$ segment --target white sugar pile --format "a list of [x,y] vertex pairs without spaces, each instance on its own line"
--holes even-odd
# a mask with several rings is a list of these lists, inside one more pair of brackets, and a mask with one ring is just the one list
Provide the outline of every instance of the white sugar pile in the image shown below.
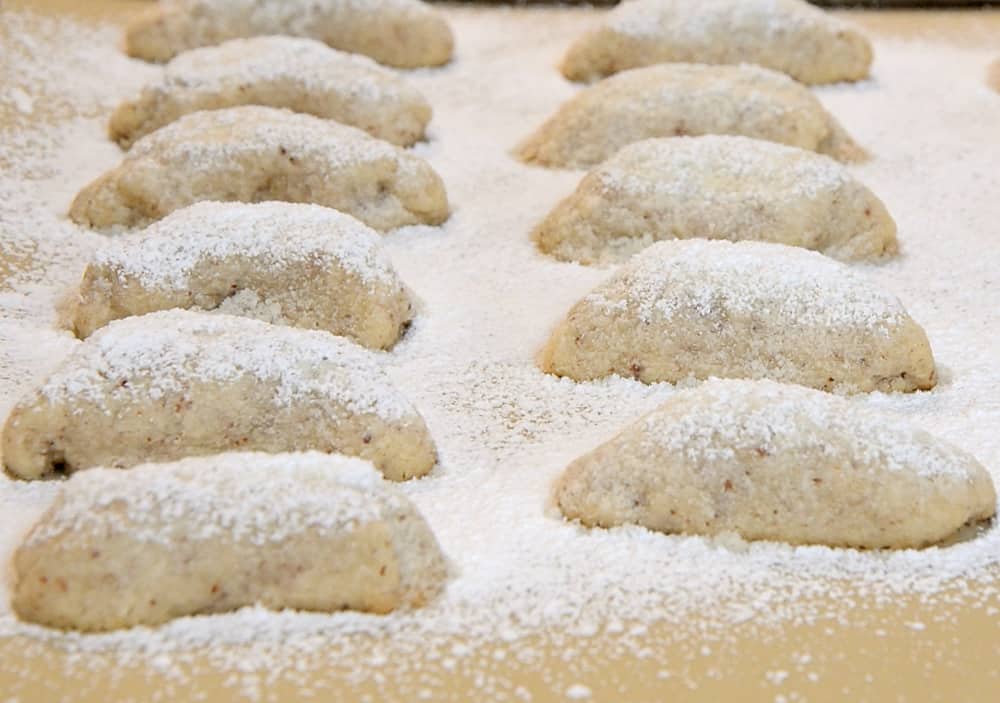
[[[121,665],[140,662],[168,675],[181,675],[176,665],[217,665],[237,673],[226,684],[246,691],[278,676],[301,681],[318,660],[334,673],[352,661],[357,677],[385,681],[384,671],[418,668],[432,657],[447,671],[482,642],[508,642],[520,662],[534,661],[538,639],[566,642],[565,658],[576,649],[561,637],[601,635],[604,652],[650,656],[641,633],[656,622],[696,653],[706,637],[723,637],[735,628],[768,629],[828,619],[863,618],[854,603],[888,604],[910,596],[934,606],[932,618],[997,600],[1000,529],[946,548],[888,553],[732,543],[654,534],[637,528],[587,532],[563,523],[547,509],[551,484],[568,461],[597,444],[674,392],[668,385],[648,387],[625,379],[580,384],[544,376],[534,368],[534,355],[567,309],[612,272],[544,259],[531,245],[530,230],[579,181],[580,173],[527,167],[510,158],[510,149],[579,88],[563,81],[554,67],[567,44],[594,21],[592,13],[493,9],[449,10],[458,45],[456,62],[443,69],[414,72],[409,77],[435,107],[429,143],[416,147],[446,181],[454,214],[442,228],[411,227],[384,237],[397,272],[422,301],[421,313],[404,341],[386,358],[392,378],[425,417],[442,458],[431,477],[403,485],[437,535],[456,572],[447,592],[424,610],[385,617],[275,613],[252,609],[229,615],[181,620],[154,631],[138,630],[92,637],[65,635],[18,623],[0,591],[0,636],[53,644],[69,652],[69,666],[86,667],[93,652],[105,652]],[[1000,347],[996,263],[1000,258],[1000,171],[1000,98],[981,84],[988,51],[879,41],[873,81],[816,90],[824,103],[876,158],[851,170],[883,199],[899,225],[902,256],[880,267],[856,267],[898,297],[929,334],[943,381],[933,392],[903,396],[874,395],[850,400],[900,415],[973,453],[1000,482],[1000,373],[995,350]],[[38,261],[30,271],[11,273],[1,262],[0,411],[4,412],[74,345],[66,333],[55,331],[53,306],[63,288],[78,276],[98,237],[67,223],[63,215],[76,190],[121,158],[104,136],[107,113],[158,70],[120,56],[115,31],[29,20],[15,11],[0,18],[6,65],[0,79],[16,73],[18,91],[0,91],[0,115],[14,120],[0,130],[0,245],[8,262]],[[6,563],[20,537],[50,501],[55,485],[0,480],[0,557]],[[84,116],[53,122],[40,116],[80,105]],[[566,692],[573,680],[551,682]]]

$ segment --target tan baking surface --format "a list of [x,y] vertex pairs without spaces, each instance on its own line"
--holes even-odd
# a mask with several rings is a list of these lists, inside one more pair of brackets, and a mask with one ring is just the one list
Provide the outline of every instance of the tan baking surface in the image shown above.
[[[362,700],[367,693],[375,700],[416,700],[421,691],[432,700],[518,700],[513,690],[520,685],[533,701],[562,700],[566,684],[585,683],[595,701],[740,700],[851,701],[1000,701],[1000,614],[964,607],[960,587],[947,605],[928,610],[914,598],[883,605],[868,602],[863,594],[831,604],[831,618],[781,631],[732,632],[723,642],[677,642],[667,627],[652,627],[643,638],[650,651],[646,659],[609,657],[600,637],[577,639],[551,633],[533,642],[484,645],[452,671],[440,659],[423,661],[420,667],[395,665],[391,643],[358,638],[359,655],[377,648],[386,655],[383,684],[348,682],[352,662],[324,662],[322,670],[269,682],[259,675],[254,682],[263,700],[303,700],[302,687],[312,690],[312,700]],[[236,699],[241,688],[232,684],[233,673],[202,664],[165,672],[149,667],[122,667],[111,658],[92,657],[93,675],[65,678],[64,655],[51,646],[14,639],[0,642],[0,699],[28,703],[67,700],[107,703],[114,700],[227,701]],[[892,12],[883,14],[847,13],[874,34],[1000,45],[1000,12],[939,13]],[[140,0],[6,0],[5,6],[107,17],[121,21],[151,4]],[[32,266],[31,261],[0,259],[0,288],[8,270]],[[517,653],[527,651],[539,655],[529,663],[519,663]],[[773,672],[786,672],[787,678],[778,686]],[[541,20],[552,10],[533,10]],[[669,679],[657,674],[669,669]]]

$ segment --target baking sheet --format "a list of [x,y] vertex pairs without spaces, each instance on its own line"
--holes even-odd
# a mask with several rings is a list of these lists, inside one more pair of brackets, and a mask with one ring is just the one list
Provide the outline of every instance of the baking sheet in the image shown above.
[[[698,613],[706,628],[625,622],[618,628],[582,634],[573,622],[514,639],[483,642],[457,637],[431,643],[423,653],[364,635],[352,638],[350,657],[324,658],[320,639],[297,667],[275,648],[250,645],[219,657],[194,645],[184,655],[118,651],[100,653],[57,640],[22,637],[0,639],[0,696],[12,701],[231,700],[236,696],[262,700],[560,700],[588,695],[591,700],[872,700],[993,700],[1000,697],[1000,618],[994,600],[982,598],[1000,579],[939,589],[932,597],[917,590],[886,599],[844,582],[828,603],[829,589],[796,598],[817,600],[813,620],[775,625],[728,620],[723,629],[709,627],[715,612]],[[458,214],[473,212],[489,194],[454,176],[465,158],[471,175],[483,164],[461,152],[468,143],[448,143],[450,131],[470,120],[485,120],[477,137],[487,143],[491,126],[503,135],[489,157],[502,158],[511,133],[528,131],[573,90],[560,85],[552,67],[562,48],[595,18],[590,9],[449,9],[459,38],[458,62],[440,74],[414,77],[435,103],[434,137],[444,141],[441,150],[428,149],[431,162],[442,165]],[[975,69],[985,47],[1000,34],[1000,14],[979,12],[970,14],[925,14],[851,15],[884,42],[893,63],[876,66],[876,81],[867,87],[875,97],[881,83],[903,70],[903,59],[959,42],[970,54],[945,53],[962,71],[963,90],[929,86],[922,96],[929,110],[940,111],[941,137],[960,160],[974,147],[954,137],[963,126],[948,119],[967,118]],[[982,296],[997,298],[987,275],[965,258],[941,259],[942,277],[928,284],[925,297],[915,290],[899,291],[916,316],[934,306],[934,291],[975,283]],[[964,214],[997,193],[995,176],[985,173],[981,182],[963,193],[949,191],[927,206],[937,214],[950,208],[941,237],[978,220]],[[78,2],[47,0],[13,3],[8,0],[3,7],[28,6],[42,12],[71,12],[118,22],[149,5],[141,0]],[[514,247],[549,205],[546,193],[518,203],[532,211],[502,216],[492,226],[506,230]],[[874,98],[871,124],[849,123],[876,152],[884,140],[907,138],[878,120],[878,100]],[[504,111],[504,97],[526,80],[543,84],[531,113]],[[496,198],[553,178],[569,192],[579,175],[527,171]],[[896,183],[871,170],[875,189],[891,203],[908,201],[905,169],[898,169]],[[983,339],[1000,338],[1000,325],[956,312],[955,327]],[[28,252],[5,252],[6,277],[40,263]],[[115,156],[102,150],[91,164],[79,164],[79,186]],[[905,225],[920,218],[894,209],[905,246],[913,247]],[[30,119],[60,121],[68,118],[53,100],[53,112],[35,111]],[[515,75],[497,85],[483,81],[506,63]],[[389,243],[402,274],[415,265],[401,259],[407,248]],[[569,304],[580,291],[539,291]],[[489,98],[497,114],[487,119],[475,104]],[[514,57],[529,52],[536,73],[519,73],[527,65]],[[854,99],[834,90],[820,93],[831,102]],[[932,147],[913,143],[914,160]],[[741,603],[718,602],[719,614]],[[919,41],[908,54],[902,40]],[[930,329],[933,343],[947,331]],[[4,114],[4,121],[23,120],[23,115]],[[53,202],[73,196],[69,192],[52,195]],[[997,361],[983,358],[984,374]],[[985,238],[991,235],[985,228],[970,234]],[[457,216],[451,227],[472,223]],[[457,230],[448,230],[460,241],[469,241]],[[979,426],[972,433],[996,432]]]

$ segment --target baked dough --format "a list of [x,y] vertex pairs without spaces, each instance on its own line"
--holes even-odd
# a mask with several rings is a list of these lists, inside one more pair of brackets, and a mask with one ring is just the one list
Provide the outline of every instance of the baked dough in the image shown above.
[[711,64],[752,63],[783,72],[804,83],[817,84],[865,79],[868,75],[872,59],[872,49],[868,40],[851,26],[801,0],[680,0],[633,0],[623,3],[610,12],[602,26],[582,37],[571,46],[562,64],[562,72],[568,79],[590,81],[627,69],[667,62],[693,62]]
[[72,327],[82,339],[112,320],[172,308],[199,309],[253,317],[277,324],[321,330],[348,337],[368,348],[387,349],[394,345],[413,319],[413,301],[381,249],[378,234],[350,216],[321,206],[284,203],[253,204],[202,202],[170,214],[139,235],[111,240],[88,264],[74,305]]
[[336,455],[233,453],[137,467],[128,472],[100,468],[72,477],[14,555],[16,578],[12,607],[22,619],[56,628],[99,631],[142,625],[154,626],[182,616],[223,612],[254,605],[326,612],[351,609],[383,614],[403,606],[419,606],[438,593],[446,577],[446,564],[431,530],[411,502],[380,478],[369,463]]
[[935,366],[926,335],[896,298],[875,288],[848,267],[811,251],[769,243],[708,240],[676,240],[657,243],[640,253],[605,282],[575,305],[552,335],[542,354],[541,367],[546,372],[579,380],[595,379],[617,374],[647,383],[709,377],[765,378],[839,392],[912,391],[934,387],[936,381]]
[[453,48],[453,39],[450,27],[438,11],[417,0],[165,0],[160,6],[139,17],[126,30],[126,48],[129,55],[151,61],[166,61],[185,50],[217,44],[230,39],[266,35],[290,35],[317,39],[336,49],[369,56],[383,64],[403,68],[443,65],[451,59]]
[[661,532],[712,535],[735,532],[745,539],[864,548],[914,548],[945,540],[967,522],[987,519],[995,513],[996,495],[990,475],[972,456],[894,417],[832,395],[800,387],[764,381],[714,381],[680,392],[601,446],[571,463],[558,483],[555,496],[563,515],[591,527],[636,524]]
[[101,466],[125,468],[149,461],[165,461],[238,449],[277,452],[314,450],[360,456],[373,462],[390,479],[401,480],[429,473],[436,460],[436,450],[421,416],[391,384],[372,352],[326,332],[300,330],[233,316],[171,310],[115,321],[80,344],[41,386],[18,403],[6,421],[2,439],[4,465],[14,475],[29,480]]
[[423,159],[357,129],[312,116],[261,106],[243,106],[189,114],[136,142],[121,164],[83,189],[70,207],[70,216],[75,222],[97,228],[142,227],[180,208],[204,200],[255,202],[273,200],[314,203],[339,209],[382,231],[413,224],[439,224],[449,217],[447,198],[441,178]]
[[581,182],[575,193],[558,205],[533,233],[541,250],[560,259],[588,264],[620,262],[656,240],[696,238],[769,241],[812,249],[842,260],[871,259],[897,252],[896,225],[881,201],[843,166],[823,155],[770,142],[742,137],[709,135],[645,140],[627,146],[590,172]]
[[432,114],[432,108],[421,93],[391,71],[362,56],[340,52],[314,40],[289,37],[258,37],[232,40],[219,46],[192,50],[171,60],[160,80],[145,87],[138,99],[123,103],[111,117],[110,137],[126,148],[137,139],[191,112],[255,104],[288,109],[334,120],[363,130],[376,137],[405,147],[421,139]]
[[713,134],[741,135],[780,143],[826,154],[843,161],[858,160],[865,154],[807,88],[782,74],[755,66],[714,66],[695,64],[667,64],[626,71],[581,91],[566,103],[517,149],[522,160],[550,167],[589,168],[607,159],[625,145],[648,138]]

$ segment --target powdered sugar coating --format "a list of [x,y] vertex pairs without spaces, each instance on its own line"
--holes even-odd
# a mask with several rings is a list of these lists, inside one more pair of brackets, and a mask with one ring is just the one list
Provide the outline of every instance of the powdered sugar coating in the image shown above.
[[[768,243],[688,240],[657,243],[635,257],[616,277],[622,285],[596,291],[585,298],[594,305],[611,310],[624,306],[636,312],[641,322],[670,324],[676,319],[686,316],[724,316],[774,315],[802,327],[845,329],[861,328],[885,337],[908,316],[898,298],[872,286],[862,274],[817,253]],[[624,298],[608,295],[609,291],[624,292]]]
[[846,29],[849,25],[832,15],[799,0],[700,0],[696,8],[680,0],[626,0],[608,15],[608,25],[615,30],[634,37],[683,37],[688,41],[710,41],[724,21],[731,29],[751,28],[761,33],[757,37],[762,41],[778,39],[783,35],[828,25]]
[[587,174],[572,195],[560,203],[533,232],[541,250],[560,259],[589,264],[619,263],[656,240],[694,238],[767,241],[815,250],[842,260],[877,259],[896,252],[896,226],[883,203],[842,165],[823,155],[767,141],[738,136],[706,135],[645,140],[628,145]]
[[264,106],[245,105],[190,113],[137,141],[119,166],[86,186],[75,198],[69,213],[74,222],[100,228],[145,226],[171,212],[203,200],[258,202],[272,200],[315,203],[339,209],[382,231],[410,224],[440,224],[449,214],[445,188],[438,174],[421,158],[358,129],[313,116]]
[[94,263],[140,280],[144,286],[178,288],[188,286],[190,271],[201,261],[240,255],[269,270],[279,270],[289,263],[328,257],[356,276],[370,288],[378,283],[398,285],[398,279],[381,247],[378,234],[354,218],[333,209],[315,205],[272,202],[253,204],[222,203],[205,201],[175,212],[150,226],[137,236],[112,240],[94,255]]
[[183,459],[170,464],[145,464],[126,471],[98,468],[76,474],[63,489],[54,510],[32,532],[25,544],[31,546],[51,540],[64,533],[85,531],[100,534],[115,530],[125,520],[131,539],[168,545],[178,531],[195,542],[224,537],[257,545],[280,542],[307,529],[327,535],[345,531],[353,525],[379,519],[384,508],[404,501],[367,461],[343,456],[309,452],[297,454],[233,453]]
[[246,106],[188,115],[138,141],[126,157],[126,161],[134,161],[146,156],[155,157],[158,151],[169,145],[172,152],[196,170],[211,169],[223,161],[234,161],[265,151],[277,152],[283,149],[301,158],[323,158],[331,169],[343,168],[374,159],[389,159],[402,162],[410,160],[399,157],[404,153],[386,142],[372,138],[361,130],[331,121],[262,106]]
[[442,65],[450,59],[453,47],[453,38],[448,24],[436,10],[418,0],[169,0],[162,4],[159,14],[140,18],[127,28],[126,43],[129,54],[150,60],[166,60],[187,49],[214,44],[233,38],[266,35],[289,35],[316,38],[338,49],[367,55],[384,64],[407,68]]
[[413,320],[415,306],[411,296],[382,251],[378,234],[348,215],[321,206],[275,202],[256,204],[203,202],[172,213],[137,236],[110,240],[88,263],[74,299],[66,301],[66,324],[82,339],[113,320],[174,308],[224,313],[343,336],[371,349],[393,348]]
[[200,110],[255,104],[287,108],[351,125],[396,144],[409,145],[421,137],[433,111],[421,93],[396,74],[366,57],[339,51],[311,39],[282,36],[264,36],[230,40],[218,46],[195,49],[184,53],[169,62],[160,80],[147,86],[139,98],[122,104],[111,119],[111,136],[125,146],[185,114]]
[[62,366],[43,383],[40,392],[53,402],[72,402],[77,398],[101,404],[108,395],[108,378],[148,377],[148,385],[138,390],[128,385],[115,385],[109,397],[150,398],[155,400],[167,393],[182,391],[191,378],[226,383],[248,376],[275,385],[273,403],[284,407],[309,398],[324,398],[340,403],[353,413],[372,413],[386,420],[400,420],[415,415],[412,405],[390,386],[374,354],[346,340],[323,332],[293,329],[226,315],[210,315],[179,310],[171,310],[115,321],[78,346]]
[[[821,190],[841,188],[853,179],[845,167],[829,157],[774,143],[739,136],[706,135],[699,137],[684,137],[648,140],[627,146],[596,171],[607,190],[622,188],[648,195],[663,193],[691,198],[701,192],[722,173],[740,181],[746,188],[739,196],[751,202],[762,199],[761,186],[763,181],[775,189],[781,198],[793,202],[803,198],[814,198]],[[634,170],[644,164],[661,161],[670,158],[671,172],[658,179],[637,177]]]
[[653,138],[715,134],[753,137],[826,154],[842,161],[862,160],[865,154],[810,90],[784,74],[752,64],[714,65],[699,63],[668,63],[625,70],[577,93],[517,148],[522,160],[552,167],[573,168],[592,167],[604,161],[629,144]]
[[680,454],[706,472],[712,472],[713,462],[732,460],[743,451],[761,451],[769,455],[790,454],[828,445],[832,436],[838,438],[838,450],[866,465],[892,472],[907,473],[930,479],[940,477],[967,478],[982,471],[982,467],[967,453],[900,419],[870,408],[854,406],[845,398],[798,386],[767,381],[747,381],[711,379],[695,388],[681,391],[665,405],[672,408],[684,404],[684,412],[680,414],[653,411],[638,421],[649,440],[664,451]]
[[181,616],[225,612],[248,606],[328,612],[350,609],[384,614],[404,605],[419,606],[438,593],[446,577],[446,564],[433,533],[411,502],[378,478],[371,466],[356,460],[321,454],[278,454],[237,453],[162,464],[146,464],[127,472],[99,468],[69,480],[15,555],[16,584],[12,606],[25,621],[53,627],[93,632],[164,623]]
[[287,36],[264,36],[230,40],[214,47],[205,47],[182,53],[166,65],[164,79],[167,90],[172,86],[195,87],[209,91],[221,91],[234,84],[291,78],[316,91],[344,92],[349,97],[372,101],[382,99],[398,100],[400,91],[416,93],[393,72],[367,57],[334,49],[312,39]]
[[662,241],[640,252],[625,266],[575,305],[553,332],[538,361],[543,371],[580,380],[590,380],[616,374],[650,383],[712,377],[770,379],[836,392],[911,391],[933,388],[937,374],[926,334],[893,296],[879,290],[849,268],[812,251],[770,243],[691,239]]
[[[410,78],[434,100],[439,138],[420,148],[453,188],[457,214],[442,231],[408,230],[385,239],[399,271],[427,304],[411,337],[385,361],[427,418],[443,456],[431,479],[401,485],[425,513],[460,572],[443,597],[418,612],[376,617],[353,613],[319,616],[251,608],[224,616],[185,618],[165,627],[86,637],[69,636],[20,622],[0,597],[0,635],[5,638],[7,694],[29,700],[41,689],[106,699],[117,676],[134,673],[167,696],[275,696],[275,678],[302,697],[331,689],[352,697],[408,701],[448,691],[477,701],[511,700],[526,678],[538,682],[532,698],[560,697],[576,681],[592,686],[595,697],[641,698],[652,683],[674,698],[712,696],[718,686],[805,697],[842,674],[863,689],[867,672],[885,689],[907,686],[879,674],[914,656],[919,670],[909,688],[939,684],[990,653],[977,636],[995,626],[1000,529],[983,529],[951,547],[888,553],[660,535],[638,527],[585,531],[543,513],[550,485],[568,462],[674,394],[674,387],[615,378],[580,384],[534,371],[532,357],[550,325],[611,272],[553,262],[539,255],[526,235],[553,205],[573,190],[581,174],[525,168],[506,154],[529,119],[541,119],[576,91],[552,69],[568,42],[601,19],[605,9],[485,5],[442,8],[462,37],[462,60],[444,72],[419,72]],[[995,127],[1000,103],[981,86],[981,71],[997,50],[938,43],[936,26],[926,39],[878,39],[877,84],[823,88],[817,94],[879,157],[854,172],[887,200],[905,236],[906,256],[862,272],[898,295],[926,328],[947,376],[933,393],[852,395],[849,402],[904,417],[975,454],[1000,479],[997,391],[994,271],[1000,240],[989,235],[998,216]],[[103,116],[151,77],[152,67],[121,57],[116,24],[95,31],[69,19],[65,30],[17,34],[34,40],[35,54],[14,56],[21,81],[86,106],[101,97],[101,119],[49,125],[33,121],[14,160],[41,179],[15,182],[21,171],[0,173],[4,246],[39,239],[38,268],[20,276],[5,301],[20,319],[3,324],[0,373],[10,395],[27,389],[75,343],[51,329],[51,301],[58,285],[71,285],[96,238],[59,219],[59,208],[83,180],[121,158],[103,135]],[[60,486],[57,482],[0,481],[0,549],[8,556]],[[763,666],[792,672],[780,689],[760,678]],[[550,684],[535,675],[540,661],[552,661]],[[860,637],[877,644],[861,654],[853,645]],[[727,656],[750,646],[762,657]],[[922,633],[903,626],[914,619],[928,624]],[[623,665],[636,676],[615,680]]]
[[792,543],[873,548],[908,548],[925,546],[950,537],[965,524],[995,515],[997,495],[990,475],[973,456],[897,419],[869,409],[857,411],[844,399],[802,387],[763,381],[711,380],[697,388],[681,391],[605,444],[571,462],[556,488],[557,502],[566,516],[589,526],[642,525],[661,532],[714,535],[733,531],[745,539],[766,539]]
[[631,68],[666,62],[695,62],[715,64],[753,63],[784,72],[805,83],[826,83],[867,78],[873,50],[866,38],[848,24],[802,0],[707,0],[694,4],[680,0],[630,0],[622,3],[610,12],[604,26],[578,40],[570,49],[563,63],[563,73],[573,80],[588,80]]

